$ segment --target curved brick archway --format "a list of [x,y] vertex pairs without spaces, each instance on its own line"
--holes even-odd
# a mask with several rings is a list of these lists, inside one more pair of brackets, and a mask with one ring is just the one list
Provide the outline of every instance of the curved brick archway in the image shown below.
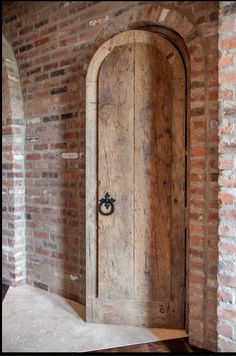
[[[181,35],[188,48],[191,59],[189,72],[191,86],[189,94],[191,101],[189,122],[191,158],[189,214],[190,224],[189,254],[190,298],[189,330],[191,343],[212,350],[216,350],[217,335],[216,326],[217,286],[216,282],[218,246],[218,216],[219,212],[217,179],[218,165],[218,103],[218,1],[170,1],[80,2],[56,2],[4,2],[3,32],[11,45],[19,65],[27,127],[27,137],[33,140],[25,143],[27,223],[26,235],[27,241],[27,283],[34,285],[83,303],[85,299],[85,197],[85,76],[90,61],[97,48],[114,35],[124,31],[152,25],[163,26],[172,29]],[[78,152],[78,160],[66,161],[61,155],[64,150]],[[62,206],[69,222],[67,226],[61,215]],[[227,285],[222,275],[220,282],[223,287]],[[47,244],[46,237],[54,240],[52,245]],[[219,298],[228,298],[228,295],[219,294]],[[218,332],[225,333],[224,324]],[[62,189],[68,199],[68,202],[62,194]],[[225,12],[229,12],[227,1]],[[47,190],[47,198],[42,194]],[[220,95],[229,95],[228,91]],[[221,349],[227,349],[224,343]],[[37,136],[37,142],[33,141]]]
[[2,220],[3,224],[2,237],[2,244],[3,281],[7,284],[15,286],[24,283],[26,278],[25,257],[25,200],[24,177],[24,152],[25,126],[23,104],[19,73],[15,57],[12,48],[3,35],[2,40],[2,46],[3,50],[2,55],[3,90],[2,117],[3,145],[2,168],[3,180],[2,184],[3,190],[3,209]]
[[[187,267],[187,301],[189,310],[188,321],[188,328],[190,343],[199,347],[216,350],[216,314],[217,280],[216,274],[217,254],[208,251],[213,236],[217,239],[216,217],[213,221],[209,218],[212,213],[211,206],[217,199],[216,173],[211,173],[212,161],[216,159],[215,154],[208,149],[208,140],[217,139],[208,128],[215,130],[214,121],[210,121],[210,110],[216,113],[215,107],[209,107],[209,82],[213,79],[208,77],[207,66],[207,54],[202,36],[196,25],[192,23],[182,14],[174,10],[158,6],[141,5],[131,16],[126,11],[120,15],[118,21],[110,23],[97,37],[96,43],[101,45],[94,55],[90,63],[87,74],[87,113],[93,110],[91,102],[94,102],[94,94],[90,84],[94,79],[104,58],[109,52],[104,42],[109,40],[114,35],[130,29],[137,29],[144,26],[162,26],[174,31],[180,35],[188,50],[189,56],[188,76],[189,80],[189,91],[188,136],[189,166],[188,177],[189,181],[188,194],[188,216]],[[91,132],[86,132],[87,142],[92,139]]]

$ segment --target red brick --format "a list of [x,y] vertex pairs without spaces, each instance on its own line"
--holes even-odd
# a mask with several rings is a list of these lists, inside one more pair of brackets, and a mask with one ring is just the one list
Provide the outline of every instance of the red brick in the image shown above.
[[[227,287],[229,287],[236,288],[236,281],[235,276],[231,276],[223,274],[224,275],[218,275],[218,280],[220,285]],[[225,319],[224,316],[223,319]]]
[[27,160],[36,160],[40,159],[41,155],[40,157],[40,154],[27,154],[26,157]]
[[218,90],[212,90],[214,91],[210,91],[208,95],[209,100],[217,100],[218,98]]
[[49,256],[50,254],[50,252],[49,251],[44,249],[40,247],[36,247],[35,250],[36,253],[43,256]]
[[219,99],[222,100],[233,100],[233,90],[225,89],[220,89],[219,92]]
[[219,203],[224,204],[232,205],[234,202],[234,196],[231,194],[223,192],[219,192]]
[[219,66],[220,68],[224,68],[232,65],[233,63],[233,55],[231,54],[226,55],[222,56],[219,60]]
[[76,26],[70,30],[70,34],[76,34],[74,33],[78,34],[84,30],[86,29],[87,25],[86,23],[81,23],[83,24],[80,24]]
[[220,126],[218,130],[219,132],[219,134],[230,134],[232,133],[234,129],[234,125],[232,124],[226,124],[228,125]]
[[232,254],[230,255],[236,254],[236,244],[232,242],[233,243],[226,243],[220,242],[219,245],[219,250],[221,253],[225,253]]
[[33,30],[33,25],[30,26],[22,28],[19,32],[19,35],[22,35],[29,32]]
[[201,285],[203,284],[205,280],[205,276],[195,273],[195,274],[190,272],[189,279],[190,277],[190,284],[197,284]]
[[236,72],[234,71],[230,71],[232,72],[220,73],[219,78],[219,83],[222,84],[226,84],[235,83],[236,81]]
[[220,306],[218,308],[218,317],[222,317],[225,320],[233,321],[236,320],[236,312],[235,307],[234,309],[232,305],[230,309],[228,306],[228,308]]
[[190,240],[190,248],[193,247],[203,247],[204,240],[202,239],[204,238],[196,237],[191,237]]
[[68,50],[67,49],[63,49],[63,50],[58,51],[51,54],[51,58],[53,59],[62,57],[68,54]]
[[46,144],[37,145],[39,144],[33,146],[34,151],[35,150],[43,150],[48,149],[48,145]]
[[57,252],[52,252],[52,257],[54,257],[58,259],[64,260],[65,256],[64,254]]
[[191,155],[194,156],[200,157],[204,156],[205,150],[204,152],[204,147],[192,147],[191,150]]
[[34,231],[34,237],[42,239],[49,239],[49,233],[47,232],[38,231]]
[[218,348],[220,352],[234,352],[235,354],[236,344],[236,343],[228,338],[223,338],[225,339],[219,338],[218,343]]
[[220,209],[219,213],[221,218],[225,218],[231,220],[235,220],[236,218],[236,209]]
[[232,305],[233,301],[233,293],[230,291],[225,290],[221,289],[218,289],[217,295],[220,302],[221,301],[225,303],[231,303]]
[[220,41],[219,40],[219,45],[220,49],[224,50],[228,50],[231,49],[236,48],[236,38],[229,38],[231,39],[227,39]]

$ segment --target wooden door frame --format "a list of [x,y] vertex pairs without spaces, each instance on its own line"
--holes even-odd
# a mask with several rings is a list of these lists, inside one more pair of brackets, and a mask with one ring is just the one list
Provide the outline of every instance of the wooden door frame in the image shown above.
[[[105,58],[117,47],[128,43],[134,40],[135,30],[129,30],[116,35],[101,45],[94,55],[89,65],[86,78],[86,321],[90,321],[94,319],[92,315],[92,299],[90,295],[97,296],[97,260],[96,256],[97,250],[97,159],[97,154],[98,150],[97,143],[97,83],[99,70]],[[189,81],[188,77],[189,67],[189,59],[187,49],[181,37],[173,31],[160,26],[149,26],[135,29],[141,31],[155,32],[168,40],[173,45],[177,48],[182,58],[185,67],[186,75],[186,94],[189,93]],[[186,142],[186,182],[188,182],[189,162],[189,133],[188,122],[189,102],[188,95],[186,95]],[[188,281],[186,277],[185,325],[188,329],[187,321],[188,309]],[[189,205],[188,200],[188,192],[189,188],[187,183],[186,190],[186,213],[188,210]],[[188,239],[187,219],[186,222],[186,251],[189,251]],[[186,267],[188,264],[188,254],[186,254]]]

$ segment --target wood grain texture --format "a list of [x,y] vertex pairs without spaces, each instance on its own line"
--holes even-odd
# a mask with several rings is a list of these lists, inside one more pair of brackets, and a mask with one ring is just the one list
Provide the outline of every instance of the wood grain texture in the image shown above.
[[183,262],[186,254],[185,247],[185,193],[185,129],[185,75],[183,66],[179,66],[178,74],[172,81],[172,86],[171,90],[174,100],[174,104],[172,107],[172,132],[171,136],[172,144],[171,181],[171,247],[170,251],[171,271],[170,310],[172,311],[169,315],[169,325],[179,325],[183,324],[185,300],[185,270]]
[[99,149],[98,164],[98,198],[101,199],[107,191],[115,200],[115,213],[109,216],[98,215],[98,296],[102,298],[116,297],[125,298],[131,298],[132,294],[133,265],[130,263],[133,259],[133,200],[134,152],[134,72],[134,44],[132,43],[115,49],[105,60],[101,68],[99,75],[99,85],[98,96],[99,108],[98,145]]
[[[184,328],[185,258],[184,208],[185,188],[185,78],[184,67],[178,52],[167,40],[157,35],[143,31],[129,31],[123,35],[115,36],[105,44],[107,56],[102,63],[98,76],[98,95],[89,92],[90,98],[98,98],[98,103],[91,103],[91,113],[94,119],[93,111],[97,104],[97,125],[98,129],[96,142],[98,174],[97,185],[97,197],[94,203],[89,199],[89,209],[91,217],[87,225],[87,264],[88,268],[87,279],[87,321],[117,324],[142,325],[157,327]],[[94,233],[96,226],[91,226],[94,216],[94,207],[107,191],[116,201],[114,214],[109,216],[97,215],[97,234]],[[95,176],[91,161],[87,172]],[[87,188],[91,187],[92,179],[90,179]],[[90,147],[87,141],[88,152]]]
[[169,301],[170,293],[170,247],[171,191],[171,112],[172,108],[171,85],[171,68],[166,60],[157,48],[151,45],[136,43],[135,48],[135,212],[134,216],[135,222],[135,258],[134,262],[135,268],[135,298],[150,301]]

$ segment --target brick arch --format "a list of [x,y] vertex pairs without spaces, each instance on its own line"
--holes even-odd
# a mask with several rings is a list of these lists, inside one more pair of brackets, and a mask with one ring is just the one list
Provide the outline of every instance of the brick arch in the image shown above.
[[[209,314],[208,306],[211,301],[216,299],[216,289],[217,285],[215,272],[208,277],[208,237],[213,229],[209,220],[209,207],[208,200],[210,183],[213,179],[208,171],[209,165],[208,143],[209,117],[207,112],[208,106],[208,80],[206,66],[206,50],[204,40],[197,26],[183,15],[177,11],[160,6],[141,5],[136,11],[133,8],[132,13],[127,10],[117,17],[117,21],[111,22],[99,35],[96,39],[97,44],[101,46],[95,54],[89,66],[87,76],[87,83],[95,74],[102,60],[100,53],[105,41],[117,34],[132,29],[138,29],[143,26],[163,26],[179,34],[187,48],[189,56],[189,66],[188,70],[189,84],[189,111],[188,115],[189,155],[189,205],[188,214],[189,220],[188,249],[187,254],[189,259],[187,268],[188,290],[187,296],[189,308],[188,327],[190,343],[199,347],[204,347],[216,351],[216,320],[212,317],[214,306]],[[203,210],[199,214],[195,212],[196,207]],[[214,257],[213,268],[217,262],[217,257]],[[198,256],[202,262],[195,261]],[[92,139],[87,132],[87,139]],[[197,250],[201,245],[201,252]],[[91,97],[91,91],[87,96]]]
[[22,94],[18,66],[11,46],[3,35],[2,37],[2,76],[3,91],[2,114],[2,130],[3,134],[2,143],[2,168],[3,180],[2,184],[3,190],[3,207],[2,222],[3,226],[2,235],[2,246],[3,280],[4,283],[15,286],[24,283],[26,278],[25,257],[25,193],[24,170],[24,153],[25,125]]

